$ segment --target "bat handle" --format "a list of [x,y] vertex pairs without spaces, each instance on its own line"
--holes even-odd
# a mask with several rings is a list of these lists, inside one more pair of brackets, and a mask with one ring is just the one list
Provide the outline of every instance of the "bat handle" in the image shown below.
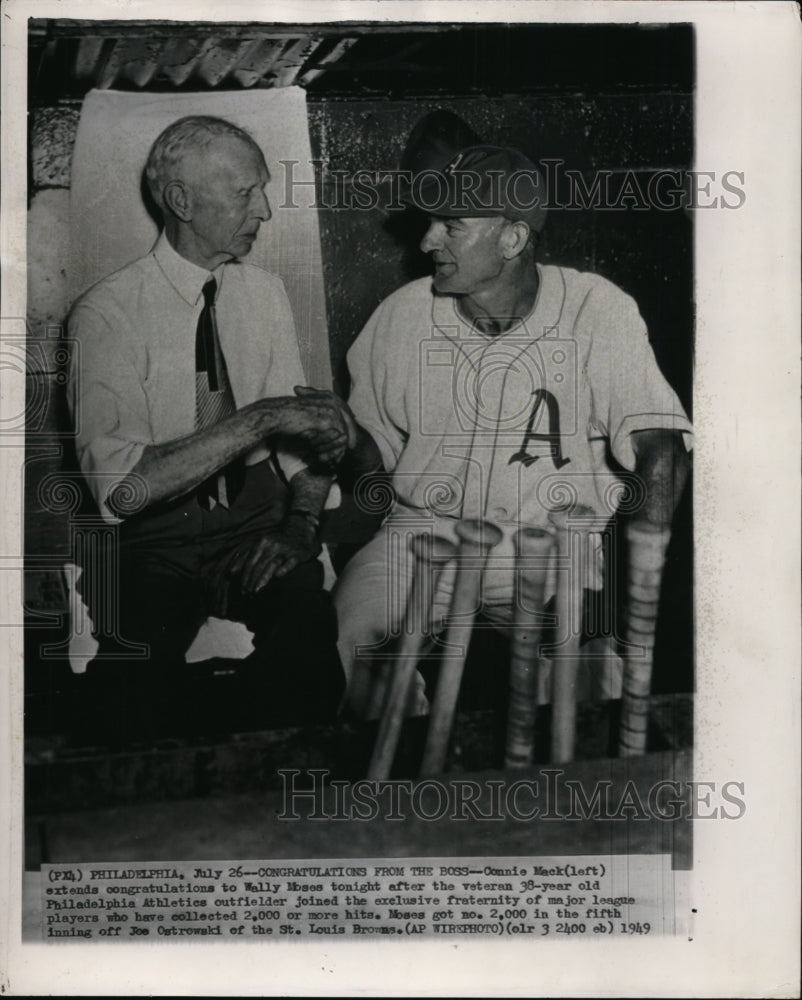
[[576,726],[576,682],[580,655],[579,646],[581,635],[583,586],[586,576],[584,561],[589,557],[587,538],[590,532],[602,530],[604,523],[590,506],[577,505],[571,509],[552,512],[548,518],[556,530],[558,557],[556,608],[560,638],[553,648],[551,760],[558,763],[570,760],[574,757]]
[[538,676],[539,670],[539,649],[542,633],[545,586],[550,555],[555,542],[553,531],[527,525],[515,532],[516,570],[514,592],[514,614],[510,669],[505,758],[505,768],[522,768],[532,762],[534,750]]
[[446,564],[455,557],[457,548],[450,540],[428,534],[413,536],[410,545],[414,558],[413,578],[396,659],[392,668],[392,680],[388,691],[368,772],[368,779],[387,780],[395,754],[414,672],[424,641],[430,630],[433,598],[439,576]]
[[631,521],[625,526],[628,544],[627,611],[626,635],[627,649],[624,665],[621,720],[619,735],[619,756],[634,756],[646,753],[654,647],[661,583],[666,551],[670,537],[670,530],[664,526],[642,521]]
[[491,549],[499,543],[503,537],[500,529],[491,522],[475,519],[466,519],[457,523],[455,530],[460,540],[456,577],[445,641],[445,648],[433,704],[420,775],[426,777],[442,772],[451,731],[474,619],[479,603],[482,573]]

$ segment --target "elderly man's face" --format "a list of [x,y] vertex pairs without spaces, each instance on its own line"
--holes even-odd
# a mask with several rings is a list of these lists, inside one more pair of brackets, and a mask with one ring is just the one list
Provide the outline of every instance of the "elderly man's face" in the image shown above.
[[432,215],[429,227],[421,243],[421,250],[432,255],[435,268],[434,285],[437,291],[450,294],[473,294],[491,286],[503,269],[505,261],[501,248],[500,238],[507,221],[501,217],[479,218],[454,218]]
[[246,255],[253,246],[261,223],[269,219],[271,214],[264,189],[269,177],[262,155],[247,143],[233,136],[222,136],[216,138],[185,166],[185,176],[191,195],[192,214],[189,224],[197,258],[211,269],[226,260]]

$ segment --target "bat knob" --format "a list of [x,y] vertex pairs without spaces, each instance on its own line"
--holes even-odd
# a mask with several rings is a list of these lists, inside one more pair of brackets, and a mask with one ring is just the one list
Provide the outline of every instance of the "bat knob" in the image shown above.
[[438,565],[444,565],[456,556],[457,548],[454,543],[440,536],[425,533],[413,536],[410,541],[410,548],[418,561],[432,563]]
[[501,541],[503,534],[498,526],[489,521],[478,519],[463,519],[456,524],[455,531],[458,537],[464,542],[480,548],[491,549]]
[[516,531],[514,536],[516,552],[519,556],[526,554],[546,554],[554,544],[555,538],[552,530],[534,526],[525,526]]

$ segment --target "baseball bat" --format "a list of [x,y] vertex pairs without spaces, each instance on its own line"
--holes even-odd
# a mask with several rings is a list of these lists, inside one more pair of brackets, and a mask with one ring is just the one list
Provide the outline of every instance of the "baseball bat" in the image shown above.
[[410,544],[415,560],[413,578],[396,659],[392,666],[392,675],[367,776],[375,780],[387,780],[394,759],[413,676],[420,653],[430,629],[434,594],[438,578],[444,567],[456,554],[456,546],[451,542],[438,536],[423,534],[412,537]]
[[523,527],[515,533],[516,567],[513,633],[512,639],[506,736],[505,768],[523,768],[532,762],[534,749],[539,655],[543,621],[544,594],[549,558],[555,539],[551,531],[535,527]]
[[581,633],[584,572],[584,560],[588,553],[587,534],[603,526],[589,507],[578,505],[572,510],[557,511],[550,514],[549,519],[556,529],[558,558],[556,609],[560,639],[555,645],[553,655],[551,761],[558,763],[571,760],[574,756],[576,724],[576,687]]
[[502,538],[502,531],[491,522],[474,519],[466,519],[457,523],[455,530],[460,542],[457,557],[457,570],[445,640],[445,648],[433,704],[421,768],[421,777],[428,777],[442,772],[474,620],[480,597],[482,574],[490,551]]
[[670,531],[667,527],[646,522],[630,521],[626,527],[628,545],[627,608],[626,641],[628,645],[624,665],[621,720],[619,734],[619,756],[634,756],[646,753],[654,645],[661,583]]

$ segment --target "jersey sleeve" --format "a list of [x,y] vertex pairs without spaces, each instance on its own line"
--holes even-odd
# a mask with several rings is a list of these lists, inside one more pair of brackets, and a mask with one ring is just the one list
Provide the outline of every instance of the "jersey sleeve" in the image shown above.
[[687,449],[692,447],[692,427],[676,394],[660,371],[648,338],[646,326],[633,299],[610,284],[591,293],[583,311],[582,321],[592,324],[586,370],[592,397],[590,434],[608,438],[613,457],[626,469],[634,470],[636,460],[632,442],[632,433],[642,430],[661,429],[681,432]]
[[107,507],[109,492],[134,469],[152,438],[148,406],[142,382],[133,359],[113,328],[99,312],[90,306],[79,303],[70,315],[68,327],[73,342],[67,397],[75,434],[76,451],[81,471],[104,519],[112,523],[120,521]]
[[[390,413],[390,397],[393,390],[404,383],[408,375],[405,369],[407,363],[402,356],[392,358],[391,310],[383,303],[372,315],[348,352],[347,360],[351,383],[349,405],[357,421],[371,436],[379,449],[386,470],[392,471],[399,460],[408,436],[407,428],[394,421]],[[402,338],[400,330],[395,346],[400,350]]]

